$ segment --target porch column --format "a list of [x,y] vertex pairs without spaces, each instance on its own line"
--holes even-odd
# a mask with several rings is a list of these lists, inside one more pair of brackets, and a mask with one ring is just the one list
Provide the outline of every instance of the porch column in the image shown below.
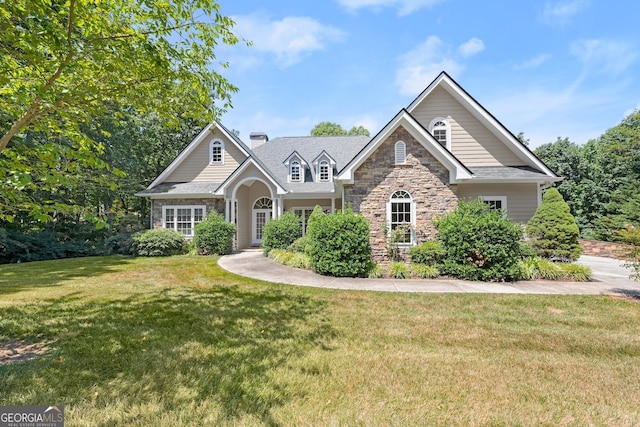
[[230,213],[231,209],[230,206],[231,200],[229,199],[225,199],[225,221],[230,222]]
[[335,197],[332,197],[331,200],[331,213],[334,213],[335,211],[335,199],[336,201]]
[[231,211],[230,222],[234,224],[235,224],[236,220],[236,204],[237,200],[235,199],[231,199]]

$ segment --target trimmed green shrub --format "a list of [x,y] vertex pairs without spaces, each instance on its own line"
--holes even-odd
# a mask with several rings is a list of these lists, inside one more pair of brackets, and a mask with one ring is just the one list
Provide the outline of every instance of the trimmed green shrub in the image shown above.
[[136,233],[132,237],[132,243],[131,247],[134,255],[151,257],[156,256],[169,256],[185,254],[188,249],[187,243],[182,234],[174,230],[168,229],[154,229]]
[[306,236],[297,239],[286,249],[290,251],[290,252],[299,253],[306,253],[307,246],[308,244],[308,240]]
[[307,250],[313,268],[320,274],[341,277],[365,277],[371,269],[371,250],[369,238],[369,223],[364,217],[355,214],[349,209],[331,214],[316,215],[317,207],[307,225],[307,233],[308,241]]
[[431,279],[436,278],[440,275],[438,269],[435,265],[417,264],[412,264],[412,272],[416,277],[424,279]]
[[579,257],[583,250],[579,243],[579,230],[575,220],[568,206],[556,188],[550,188],[544,193],[543,198],[534,215],[528,222],[526,229],[530,244],[536,251],[539,256],[552,260],[573,261]]
[[440,269],[440,273],[470,280],[494,281],[499,280],[516,280],[519,275],[518,261],[521,256],[520,241],[522,237],[522,229],[520,225],[513,223],[503,216],[501,211],[493,210],[481,200],[476,200],[470,202],[460,201],[456,209],[433,223],[438,231],[437,239],[440,240],[445,250],[445,260]]
[[399,279],[408,279],[410,276],[409,267],[403,262],[391,262],[389,265],[389,273],[392,278]]
[[28,233],[0,228],[0,264],[48,260],[87,256],[102,255],[101,250],[95,242],[80,240],[64,233],[53,232],[47,230]]
[[421,244],[410,248],[408,253],[413,264],[420,264],[434,266],[442,262],[445,255],[445,251],[440,240],[427,240]]
[[302,230],[301,219],[291,212],[286,212],[279,218],[270,220],[264,225],[262,241],[263,254],[268,255],[271,250],[276,249],[287,249],[296,240],[302,236]]
[[222,255],[231,254],[233,247],[233,237],[236,231],[235,225],[226,221],[223,216],[215,212],[210,212],[203,220],[195,226],[194,232],[193,243],[199,254],[206,255]]

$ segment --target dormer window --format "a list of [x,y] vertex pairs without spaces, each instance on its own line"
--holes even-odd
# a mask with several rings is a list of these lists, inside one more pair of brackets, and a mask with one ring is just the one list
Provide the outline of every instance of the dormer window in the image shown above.
[[301,180],[301,169],[300,162],[296,161],[292,161],[290,165],[290,178],[292,182],[300,182]]
[[210,156],[210,164],[224,164],[224,145],[222,141],[218,140],[215,140],[210,143],[210,148],[209,152]]
[[319,167],[319,180],[322,182],[327,182],[331,180],[331,174],[330,165],[328,161],[324,160],[320,162]]
[[315,182],[331,182],[333,178],[333,172],[336,165],[335,161],[327,152],[323,150],[312,162],[313,170],[315,174],[314,178]]
[[451,148],[451,135],[450,124],[446,119],[442,118],[436,118],[431,121],[429,126],[429,130],[438,143],[444,147],[450,150]]

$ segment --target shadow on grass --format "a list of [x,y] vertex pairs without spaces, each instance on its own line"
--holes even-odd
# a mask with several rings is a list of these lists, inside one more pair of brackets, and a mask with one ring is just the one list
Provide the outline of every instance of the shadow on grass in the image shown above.
[[[0,405],[38,404],[50,402],[67,405],[70,411],[82,401],[83,408],[100,412],[100,420],[91,420],[92,425],[157,425],[161,417],[176,411],[188,414],[188,408],[216,407],[214,424],[227,423],[248,417],[269,425],[277,425],[272,416],[273,410],[302,393],[290,384],[291,376],[300,374],[291,363],[313,348],[322,348],[336,335],[323,315],[324,303],[319,300],[266,288],[261,292],[235,287],[220,286],[203,290],[162,291],[118,302],[88,303],[74,296],[35,305],[10,308],[2,312],[0,328],[5,335],[23,339],[38,336],[43,340],[53,341],[52,350],[44,359],[0,368]],[[195,412],[190,424],[199,425],[208,424]],[[155,409],[139,410],[149,402],[156,402]]]
[[0,295],[5,294],[19,292],[26,289],[31,289],[35,287],[56,286],[67,280],[85,277],[95,277],[113,271],[115,267],[131,262],[132,258],[121,256],[104,256],[100,257],[90,257],[91,262],[87,262],[87,258],[71,258],[59,260],[39,261],[17,264],[8,264],[0,265]]
[[640,302],[640,292],[639,290],[629,289],[616,288],[611,290],[616,293],[629,298]]

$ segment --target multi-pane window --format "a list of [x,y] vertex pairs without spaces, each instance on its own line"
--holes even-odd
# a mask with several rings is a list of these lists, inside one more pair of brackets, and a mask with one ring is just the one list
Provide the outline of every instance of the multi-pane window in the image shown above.
[[224,155],[223,157],[224,150],[223,143],[218,140],[211,142],[210,147],[210,164],[220,164],[224,163]]
[[432,133],[434,137],[442,146],[446,147],[447,139],[447,128],[446,124],[442,121],[439,121],[434,124],[432,129]]
[[391,196],[389,204],[390,224],[391,232],[396,243],[407,244],[411,244],[413,241],[413,232],[412,228],[413,222],[413,201],[410,194],[403,190],[398,190]]
[[502,210],[506,211],[507,207],[507,201],[506,196],[481,196],[482,200],[493,210]]
[[404,142],[402,141],[398,141],[395,145],[395,164],[402,164],[406,163],[406,146]]
[[319,169],[319,171],[320,181],[325,182],[330,181],[330,167],[329,162],[325,160],[325,161],[320,162]]
[[176,230],[185,236],[193,236],[193,232],[195,225],[202,221],[205,213],[205,206],[165,206],[163,209],[163,218],[164,228]]
[[297,182],[301,181],[301,167],[299,162],[297,161],[293,161],[290,166],[290,178],[292,182]]
[[[303,236],[306,235],[306,230],[308,223],[309,218],[313,212],[314,208],[309,207],[307,208],[293,208],[292,211],[295,215],[299,217],[301,222]],[[330,213],[330,208],[323,208],[323,213]]]

